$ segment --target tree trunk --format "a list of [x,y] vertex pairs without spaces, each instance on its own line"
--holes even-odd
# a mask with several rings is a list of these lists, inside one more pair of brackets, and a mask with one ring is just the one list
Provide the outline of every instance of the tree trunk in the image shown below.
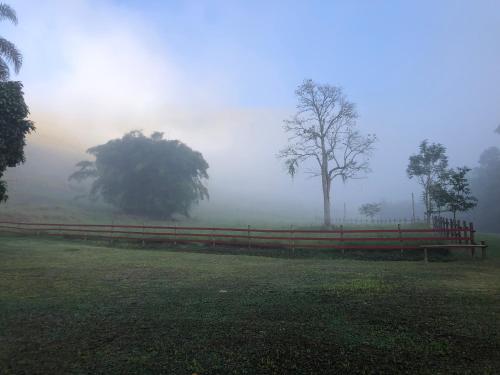
[[[320,164],[321,170],[322,184],[323,192],[324,214],[324,224],[328,229],[331,225],[331,220],[330,197],[330,189],[331,181],[329,177],[328,170],[329,170],[324,138],[321,139],[322,161]],[[321,132],[323,132],[323,125],[321,125]]]
[[329,182],[327,177],[322,175],[323,200],[324,206],[324,224],[327,228],[331,226],[331,218],[330,197],[330,182]]
[[425,215],[426,217],[426,221],[430,226],[431,221],[431,217],[432,211],[430,194],[429,193],[427,188],[424,194],[425,195],[424,197],[426,209]]
[[331,225],[331,220],[330,203],[330,199],[328,195],[324,196],[324,224],[326,227],[330,227]]

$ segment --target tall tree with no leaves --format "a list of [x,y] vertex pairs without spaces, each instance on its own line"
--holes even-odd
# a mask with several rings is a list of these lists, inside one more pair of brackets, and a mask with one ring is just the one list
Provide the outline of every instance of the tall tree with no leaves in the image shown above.
[[446,154],[446,149],[442,144],[436,143],[429,144],[428,139],[421,142],[419,149],[419,154],[410,156],[407,171],[408,177],[411,179],[416,176],[418,182],[423,188],[423,199],[425,207],[425,214],[427,222],[430,224],[430,219],[434,209],[432,194],[433,189],[443,176],[448,165],[448,160]]
[[[21,54],[13,43],[0,36],[0,81],[7,81],[10,76],[10,71],[9,64],[13,66],[17,75],[21,67],[22,63],[22,56]],[[0,21],[5,20],[10,20],[13,24],[17,24],[17,17],[15,11],[8,5],[0,2]]]
[[298,167],[310,158],[316,167],[308,172],[313,175],[321,177],[323,194],[324,222],[325,226],[331,226],[331,183],[336,178],[341,178],[344,182],[349,179],[358,177],[360,173],[369,171],[369,157],[373,149],[373,145],[376,140],[375,135],[363,136],[355,129],[357,114],[354,104],[348,100],[340,87],[317,83],[306,79],[295,92],[298,101],[296,114],[290,119],[285,121],[284,130],[290,134],[288,146],[279,152],[278,156],[284,160],[289,174],[293,177],[297,171]]

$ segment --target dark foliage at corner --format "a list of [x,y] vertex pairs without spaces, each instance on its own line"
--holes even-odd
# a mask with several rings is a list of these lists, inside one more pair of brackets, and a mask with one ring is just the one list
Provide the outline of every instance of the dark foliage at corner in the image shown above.
[[[24,149],[26,142],[26,136],[35,129],[33,122],[26,118],[29,114],[29,110],[24,100],[21,82],[10,81],[6,82],[0,82],[0,179],[7,168],[17,166],[25,161]],[[7,187],[5,182],[0,180],[0,203],[7,200]]]

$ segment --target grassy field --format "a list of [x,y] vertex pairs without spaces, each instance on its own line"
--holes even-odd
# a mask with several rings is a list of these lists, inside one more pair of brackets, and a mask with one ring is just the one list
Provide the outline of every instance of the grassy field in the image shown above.
[[500,239],[494,235],[484,236],[490,245],[487,261],[464,259],[444,262],[372,261],[320,257],[296,258],[201,252],[170,251],[166,249],[115,248],[90,242],[8,236],[0,236],[0,374],[64,373],[221,374],[435,373],[498,373],[500,367]]

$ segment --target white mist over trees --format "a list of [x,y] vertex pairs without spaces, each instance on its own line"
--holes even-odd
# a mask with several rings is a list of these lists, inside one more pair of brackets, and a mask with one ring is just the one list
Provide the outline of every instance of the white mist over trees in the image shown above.
[[[418,141],[426,138],[445,143],[452,167],[467,165],[473,168],[473,194],[480,199],[479,205],[471,214],[481,230],[483,226],[482,213],[493,211],[495,199],[479,192],[493,181],[485,174],[479,185],[475,179],[480,152],[500,139],[493,131],[500,117],[497,63],[500,51],[494,37],[499,31],[497,4],[465,5],[451,8],[445,4],[432,4],[434,12],[423,12],[425,5],[413,3],[410,11],[402,13],[400,8],[351,3],[340,6],[334,2],[324,11],[325,4],[278,6],[267,7],[265,15],[257,11],[263,6],[252,2],[245,6],[250,12],[236,12],[223,5],[198,5],[201,11],[216,16],[217,22],[190,16],[191,10],[183,7],[162,12],[160,3],[143,3],[144,14],[124,4],[83,1],[42,3],[5,0],[15,7],[20,19],[20,27],[14,27],[6,17],[0,23],[0,35],[20,48],[26,56],[21,75],[37,132],[28,137],[27,164],[7,169],[4,179],[9,183],[10,202],[0,208],[19,214],[16,202],[29,200],[27,191],[40,198],[40,205],[49,205],[41,192],[62,198],[58,190],[68,186],[67,177],[74,168],[58,167],[66,162],[71,166],[83,159],[85,150],[140,127],[148,135],[155,130],[164,131],[172,139],[181,139],[210,161],[210,202],[205,201],[191,211],[192,220],[211,220],[217,210],[224,219],[236,213],[243,226],[275,216],[276,221],[322,223],[324,213],[322,184],[299,171],[291,183],[275,154],[287,141],[278,123],[295,112],[294,88],[313,71],[316,82],[341,82],[348,91],[348,98],[357,103],[364,133],[376,133],[380,141],[369,163],[373,172],[368,178],[344,183],[332,181],[331,210],[336,219],[357,217],[359,205],[367,202],[383,202],[380,218],[412,217],[411,192],[416,193],[417,216],[422,216],[420,190],[415,179],[406,179],[407,157],[417,149]],[[333,42],[326,50],[321,43],[313,43],[303,32],[304,28]],[[397,21],[398,34],[391,23],[380,24],[381,18]],[[313,159],[300,164],[304,172],[317,161]],[[246,53],[248,44],[255,47],[252,57]],[[9,63],[11,77],[16,67]],[[372,53],[378,47],[385,53]],[[140,76],[129,75],[140,70]]]
[[[479,166],[473,170],[472,187],[472,191],[478,199],[478,205],[474,212],[474,218],[477,219],[478,225],[486,231],[496,232],[500,232],[500,148],[496,147],[491,147],[482,152],[479,161]],[[496,134],[500,134],[500,126],[495,129]]]
[[290,134],[289,145],[279,152],[279,157],[285,160],[289,174],[293,177],[302,163],[311,158],[316,165],[316,169],[306,171],[313,176],[321,177],[323,201],[324,226],[331,226],[331,187],[333,179],[340,178],[345,182],[349,179],[358,177],[360,173],[369,171],[369,157],[373,149],[373,145],[376,140],[375,135],[362,136],[355,128],[357,115],[355,105],[348,100],[341,88],[327,84],[319,84],[311,80],[306,80],[299,86],[295,92],[298,101],[297,112],[292,119],[285,120],[284,130]]

